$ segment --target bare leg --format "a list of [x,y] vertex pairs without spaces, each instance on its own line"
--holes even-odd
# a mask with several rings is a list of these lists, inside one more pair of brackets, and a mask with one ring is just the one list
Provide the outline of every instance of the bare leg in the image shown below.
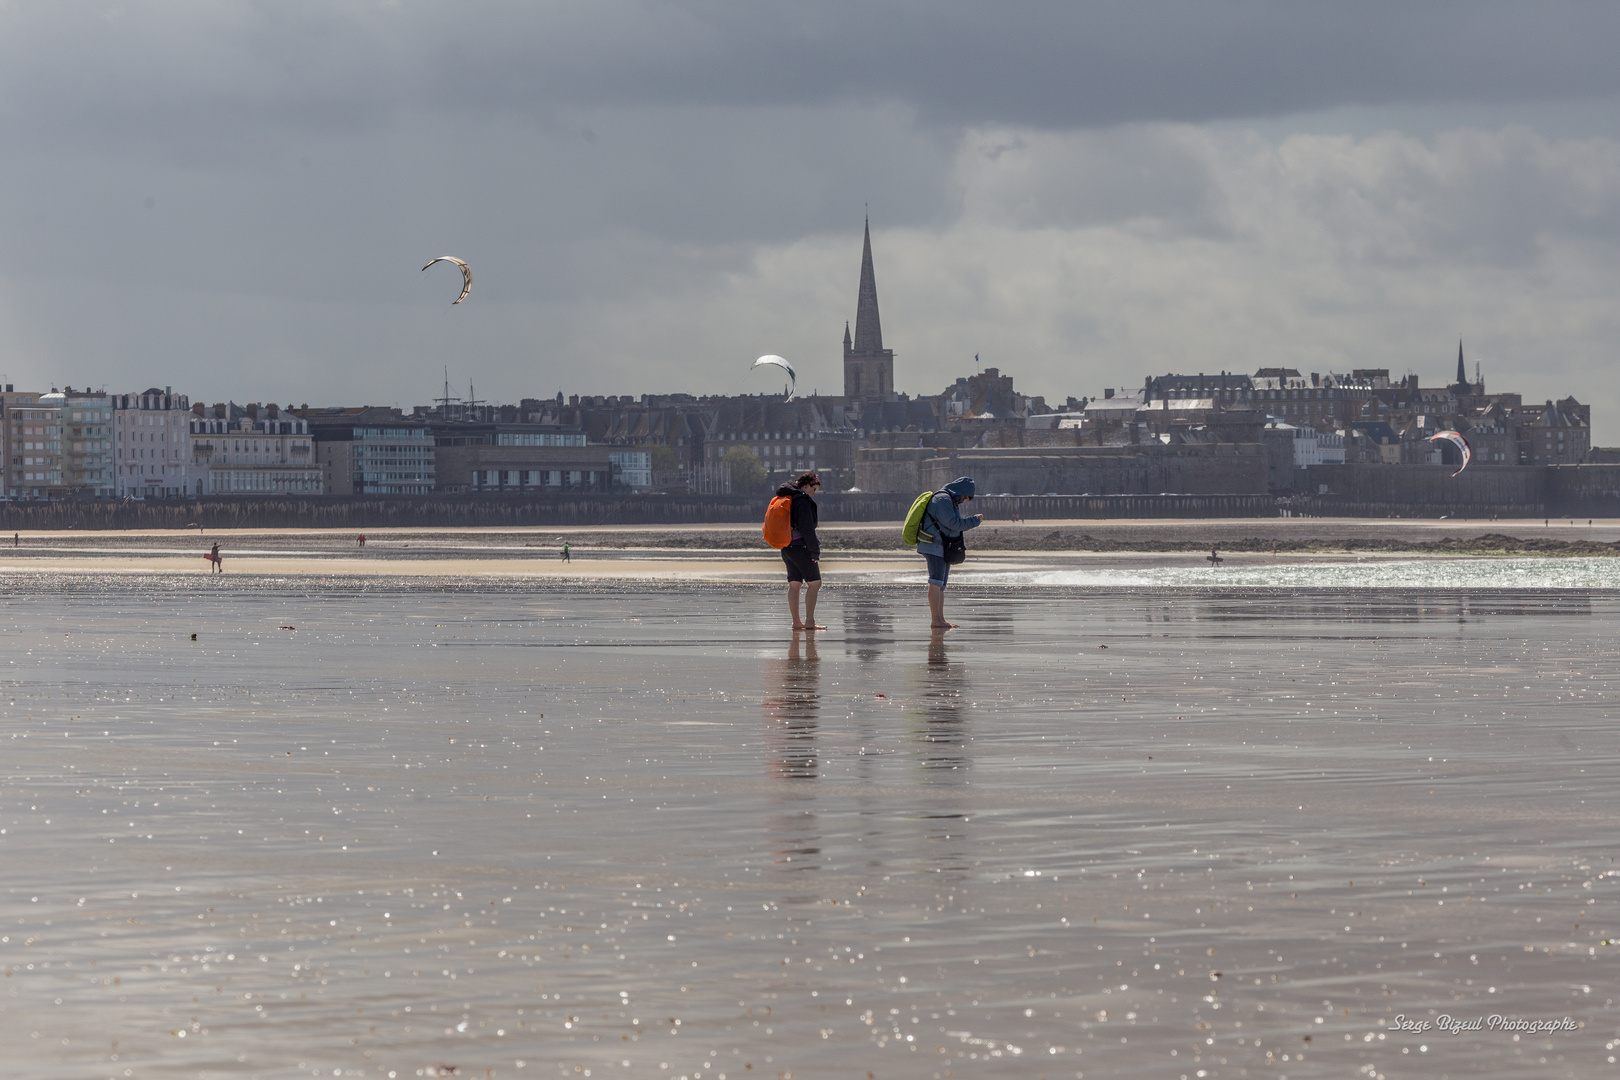
[[950,629],[955,628],[959,625],[946,621],[943,614],[943,602],[944,590],[939,586],[931,584],[928,587],[928,601],[932,618],[931,627],[935,629]]
[[814,615],[821,581],[807,582],[805,593],[805,611],[802,627],[807,630],[815,630],[826,629],[825,625],[816,623]]
[[800,620],[799,609],[799,600],[802,582],[790,581],[787,587],[787,601],[794,630],[804,630],[804,623]]

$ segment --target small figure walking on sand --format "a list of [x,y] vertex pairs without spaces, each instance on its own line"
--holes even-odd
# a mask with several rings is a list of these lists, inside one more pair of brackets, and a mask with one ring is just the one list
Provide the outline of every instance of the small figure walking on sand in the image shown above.
[[223,573],[221,556],[218,543],[214,542],[210,551],[207,557],[210,561],[211,565],[211,572]]
[[357,540],[358,538],[358,546],[362,548],[366,545],[366,536],[363,534],[359,534]]
[[1206,558],[1212,566],[1220,564],[1223,561],[1215,546],[1212,546],[1210,553]]
[[561,560],[566,563],[571,563],[570,545],[566,540],[561,547]]
[[984,515],[962,516],[958,509],[959,505],[974,500],[976,486],[971,477],[961,477],[945,486],[932,496],[917,535],[916,550],[925,557],[928,577],[927,594],[931,617],[931,628],[938,630],[954,629],[958,625],[944,620],[943,599],[949,572],[944,543],[947,538],[957,542],[963,532],[982,523]]

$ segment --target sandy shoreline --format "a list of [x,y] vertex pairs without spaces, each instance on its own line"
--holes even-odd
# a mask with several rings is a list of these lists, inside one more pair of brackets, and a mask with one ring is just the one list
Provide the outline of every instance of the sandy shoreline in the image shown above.
[[[0,544],[0,574],[73,573],[176,576],[209,574],[205,551],[219,543],[227,575],[467,577],[603,580],[777,581],[783,576],[779,559],[759,538],[757,525],[744,524],[695,527],[371,529],[363,549],[351,530],[286,529],[207,530],[69,531],[18,533],[9,548]],[[1121,565],[1197,566],[1214,546],[1229,566],[1304,563],[1320,560],[1534,556],[1605,557],[1620,554],[1620,520],[1554,523],[1291,518],[1237,519],[989,522],[969,534],[970,561],[963,573],[1094,566],[1112,561]],[[830,523],[822,527],[825,574],[869,578],[913,573],[920,564],[893,526]],[[559,553],[564,542],[572,546],[573,561],[564,563]]]
[[[1124,549],[1161,550],[1165,544],[1222,545],[1258,541],[1294,548],[1345,543],[1409,545],[1414,549],[1444,541],[1493,536],[1533,543],[1620,543],[1620,519],[1438,520],[1297,517],[1293,518],[1177,519],[1065,519],[986,522],[970,534],[976,547],[999,550],[1049,550],[1084,539]],[[382,528],[365,530],[368,554],[378,550],[397,552],[410,547],[555,548],[565,541],[578,548],[680,548],[761,549],[758,524],[741,524],[538,527],[490,527]],[[158,543],[207,547],[214,542],[237,543],[250,538],[259,546],[318,545],[325,551],[360,550],[355,529],[213,529],[201,532],[193,529],[141,530],[42,530],[14,533],[18,548],[131,547]],[[826,546],[883,550],[900,547],[898,524],[823,522],[819,530]]]

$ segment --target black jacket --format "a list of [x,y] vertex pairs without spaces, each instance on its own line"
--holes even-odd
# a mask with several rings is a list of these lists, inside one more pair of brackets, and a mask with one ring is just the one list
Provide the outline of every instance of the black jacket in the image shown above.
[[784,484],[776,492],[777,496],[791,498],[790,517],[791,530],[799,536],[789,544],[790,548],[806,548],[812,558],[819,558],[820,549],[816,531],[818,520],[818,510],[815,501],[801,489],[791,484]]

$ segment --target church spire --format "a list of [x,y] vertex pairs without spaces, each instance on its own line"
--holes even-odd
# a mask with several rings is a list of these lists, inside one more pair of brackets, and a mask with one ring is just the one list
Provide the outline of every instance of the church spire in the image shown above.
[[1463,343],[1459,339],[1459,347],[1457,365],[1457,384],[1461,386],[1468,383],[1465,367],[1463,348]]
[[844,347],[846,355],[850,352],[852,347],[852,341],[850,328],[850,324],[846,320],[846,330],[844,340]]
[[854,351],[862,353],[881,353],[883,349],[868,219],[866,223],[854,338]]

